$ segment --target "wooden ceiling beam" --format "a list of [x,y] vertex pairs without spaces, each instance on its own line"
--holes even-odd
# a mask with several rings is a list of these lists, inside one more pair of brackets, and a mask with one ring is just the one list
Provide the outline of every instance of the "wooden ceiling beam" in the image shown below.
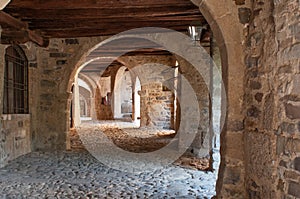
[[29,30],[27,30],[28,36],[31,41],[37,44],[42,47],[47,47],[49,44],[49,40],[47,39],[45,39],[41,36],[33,31]]
[[25,43],[29,41],[31,40],[28,37],[28,36],[24,30],[18,31],[14,30],[14,31],[7,30],[3,30],[1,34],[1,44],[20,44]]
[[9,27],[20,30],[23,29],[27,29],[28,27],[29,26],[25,23],[15,18],[8,14],[3,11],[0,11],[0,25],[5,27]]
[[204,17],[201,15],[197,14],[177,15],[157,16],[153,17],[145,15],[140,14],[140,16],[132,17],[133,16],[128,17],[122,16],[116,16],[112,18],[110,17],[104,17],[106,16],[100,17],[91,16],[88,18],[77,18],[79,19],[72,18],[68,18],[62,17],[58,19],[54,18],[43,19],[38,17],[29,19],[22,18],[24,21],[33,23],[34,24],[41,24],[46,21],[50,24],[59,23],[91,23],[120,23],[141,22],[155,22],[166,21],[170,22],[175,21],[188,21],[192,22],[197,21],[200,23],[202,22],[206,22]]
[[42,21],[32,20],[30,24],[30,29],[56,29],[62,27],[65,29],[75,28],[73,29],[82,28],[91,28],[96,27],[99,29],[117,29],[121,27],[126,27],[124,28],[129,29],[140,27],[169,27],[176,26],[181,25],[179,26],[185,25],[187,29],[191,22],[196,20],[201,22],[203,19],[196,17],[184,17],[180,18],[177,18],[177,20],[165,19],[159,19],[157,20],[149,18],[139,19],[132,19],[124,20],[126,19],[114,20],[115,21],[109,20],[104,20],[100,19],[92,20],[80,20],[76,21],[60,20],[55,21],[51,20],[47,21],[48,22]]
[[13,43],[20,44],[25,43],[29,41],[31,41],[37,44],[42,47],[47,47],[49,44],[49,40],[47,40],[41,37],[41,36],[30,30],[16,30],[4,29],[1,34],[1,43],[4,44],[15,44]]
[[[170,26],[170,24],[166,25],[162,24],[156,24],[152,26],[142,26],[142,24],[139,25],[129,24],[130,26],[119,25],[119,26],[113,28],[109,26],[100,28],[99,27],[79,28],[69,28],[65,29],[65,28],[50,29],[44,28],[46,29],[42,29],[43,33],[44,36],[48,37],[61,38],[78,37],[82,37],[103,36],[109,36],[117,34],[122,32],[125,31],[137,28],[152,27],[168,28],[167,29],[167,30],[163,29],[160,31],[165,32],[168,30],[173,31],[178,31],[186,33],[187,32],[188,24],[182,24],[174,25]],[[139,32],[135,33],[143,34],[141,33],[151,33],[148,28],[145,32],[144,32],[140,29],[139,28]],[[157,32],[152,32],[155,33]]]
[[43,10],[33,8],[27,9],[6,7],[5,11],[15,17],[22,17],[23,20],[37,18],[41,20],[52,19],[77,19],[104,18],[111,19],[123,17],[127,18],[139,17],[143,16],[146,17],[155,17],[175,15],[182,15],[180,16],[189,15],[201,15],[199,9],[192,6],[181,7],[177,6],[161,6],[157,7],[153,7],[135,8],[130,9],[116,8],[108,8],[104,9],[102,8],[74,9],[70,9],[63,11],[55,9],[51,9]]
[[113,8],[111,7],[128,8],[148,7],[157,6],[176,5],[180,6],[193,5],[192,1],[184,0],[153,0],[149,1],[141,0],[71,0],[73,1],[67,0],[48,0],[44,1],[38,0],[13,0],[8,6],[13,8],[15,7],[22,8],[26,8],[47,9],[63,9],[96,8]]
[[[3,38],[2,34],[6,35],[6,41],[8,38],[13,39],[16,34],[15,38],[17,43],[21,42],[24,43],[28,41],[31,41],[37,44],[42,47],[45,47],[49,45],[49,42],[39,35],[33,31],[29,30],[28,27],[27,23],[25,23],[17,19],[2,11],[0,11],[0,25],[12,30],[13,31],[4,30],[1,35]],[[9,41],[13,43],[15,41]],[[6,33],[10,32],[9,33],[9,34]]]

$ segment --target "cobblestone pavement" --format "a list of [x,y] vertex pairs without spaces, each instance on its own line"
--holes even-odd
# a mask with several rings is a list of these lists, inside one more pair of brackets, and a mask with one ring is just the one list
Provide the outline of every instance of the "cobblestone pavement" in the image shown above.
[[86,150],[73,150],[71,151],[34,152],[21,157],[13,161],[8,165],[0,170],[0,198],[84,198],[82,199],[91,198],[151,198],[155,199],[164,198],[210,198],[215,195],[215,184],[217,173],[199,171],[195,169],[188,169],[172,164],[160,169],[145,173],[129,173],[122,171],[115,170],[104,165],[97,160]]

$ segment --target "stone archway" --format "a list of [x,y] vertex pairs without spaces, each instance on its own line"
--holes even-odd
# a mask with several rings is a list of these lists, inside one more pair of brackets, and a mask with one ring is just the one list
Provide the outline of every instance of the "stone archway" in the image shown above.
[[[219,47],[221,55],[222,67],[222,74],[227,96],[227,113],[221,113],[222,120],[225,122],[221,134],[221,162],[217,185],[217,195],[221,198],[245,198],[246,196],[244,188],[244,178],[245,174],[244,159],[243,121],[244,117],[243,110],[244,80],[244,74],[245,66],[243,53],[244,49],[243,45],[245,38],[243,34],[245,26],[239,20],[239,15],[238,10],[239,6],[232,1],[228,0],[223,1],[201,0],[190,0],[196,5],[197,5],[209,24]],[[243,0],[241,5],[247,6]]]
[[123,118],[127,114],[132,114],[132,83],[131,76],[128,69],[124,66],[123,66],[118,69],[115,79],[114,87],[113,92],[113,104],[114,118],[117,119]]
[[[223,112],[222,117],[226,121],[221,136],[221,164],[219,172],[219,176],[217,186],[217,192],[218,196],[226,198],[230,197],[239,198],[245,198],[244,181],[244,148],[242,131],[243,133],[243,122],[244,116],[243,111],[244,79],[244,65],[243,47],[244,35],[243,37],[244,26],[239,20],[238,6],[229,0],[222,2],[216,0],[214,1],[198,1],[194,0],[193,2],[197,5],[207,20],[214,34],[221,52],[223,76],[223,80],[225,84],[227,97],[227,114]],[[72,74],[75,74],[84,62],[89,53],[93,51],[98,46],[99,40],[98,43],[94,40],[90,44],[88,53],[84,52],[81,56],[77,56],[78,60],[77,64],[69,74],[72,80]],[[234,143],[240,143],[237,145]]]

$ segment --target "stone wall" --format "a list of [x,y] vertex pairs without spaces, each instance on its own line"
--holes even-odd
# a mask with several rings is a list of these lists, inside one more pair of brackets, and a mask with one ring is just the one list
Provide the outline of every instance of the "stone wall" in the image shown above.
[[95,38],[62,39],[51,39],[48,48],[32,48],[30,52],[34,52],[37,58],[36,61],[36,72],[37,76],[34,82],[31,83],[35,90],[34,102],[33,106],[37,108],[32,113],[32,134],[33,150],[45,150],[66,149],[66,136],[69,130],[70,124],[70,108],[72,96],[71,89],[73,83],[79,68],[85,61],[83,55],[87,54],[91,48],[103,40],[102,36]]
[[30,115],[26,114],[22,115],[17,114],[14,114],[10,115],[2,115],[2,126],[0,134],[0,167],[4,166],[10,161],[20,156],[28,153],[31,152],[31,144],[30,121]]
[[[30,129],[31,125],[31,115],[29,114],[2,114],[3,110],[2,97],[3,97],[4,73],[3,74],[5,63],[5,58],[4,60],[5,50],[6,46],[0,45],[0,75],[1,73],[0,80],[0,112],[1,116],[0,123],[0,167],[4,166],[10,161],[20,156],[31,152],[31,133]],[[35,91],[31,85],[29,85],[29,112],[35,111],[32,105],[33,101],[34,91]],[[34,68],[29,68],[29,82],[33,82],[31,81],[36,77]],[[29,67],[32,63],[32,58],[26,54],[27,58],[29,62]]]
[[[209,128],[210,120],[210,112],[209,107],[210,103],[209,96],[209,86],[211,85],[206,85],[204,79],[194,67],[184,59],[180,57],[176,57],[179,63],[179,70],[181,75],[184,76],[191,86],[197,98],[200,113],[192,113],[190,109],[187,113],[185,110],[181,110],[181,114],[195,114],[200,114],[200,119],[198,128],[198,132],[196,134],[195,139],[191,146],[189,150],[194,154],[199,157],[204,157],[208,156],[211,149],[212,139]],[[182,93],[178,95],[180,95],[181,101],[189,101],[187,100],[183,100],[184,97]],[[181,91],[186,89],[181,85]],[[186,96],[189,97],[191,96]]]
[[90,116],[92,120],[96,120],[95,99],[95,92],[97,88],[96,80],[95,82],[92,77],[89,76],[89,74],[79,73],[78,76],[78,78],[82,80],[86,85],[87,83],[90,93]]
[[247,193],[249,198],[299,198],[300,196],[300,129],[300,74],[300,58],[300,26],[299,22],[300,12],[300,2],[297,0],[290,0],[276,1],[272,0],[270,1],[254,1],[253,9],[252,11],[253,15],[249,30],[249,35],[247,43],[246,59],[247,71],[245,103],[246,113],[245,127],[246,127],[245,137],[246,169],[246,183]]
[[174,129],[174,93],[170,91],[163,91],[163,84],[158,82],[159,83],[151,83],[146,85],[142,85],[142,89],[140,93],[141,99],[141,127],[149,127],[161,129]]
[[113,109],[114,104],[113,99],[113,92],[115,85],[115,80],[119,67],[109,67],[102,73],[98,73],[98,78],[94,77],[100,86],[101,87],[97,89],[96,96],[95,105],[97,117],[98,120],[114,120]]
[[90,91],[85,88],[80,86],[79,88],[79,92],[81,96],[82,97],[80,97],[82,101],[83,101],[85,105],[81,104],[80,105],[80,110],[81,116],[88,117],[92,116],[91,115],[91,104],[92,102],[91,95]]
[[252,0],[225,0],[221,1],[215,0],[206,1],[202,0],[192,0],[195,4],[199,6],[200,11],[208,22],[213,33],[220,51],[222,67],[222,75],[225,88],[221,94],[225,96],[222,100],[222,104],[221,121],[225,122],[221,134],[220,145],[221,160],[216,188],[218,198],[246,198],[245,183],[244,179],[245,175],[244,152],[244,124],[243,122],[245,117],[244,112],[244,105],[243,100],[245,88],[244,81],[245,72],[244,51],[244,46],[248,30],[247,28],[251,14]]
[[115,83],[113,93],[113,103],[114,117],[115,119],[120,118],[126,117],[131,120],[131,116],[133,112],[133,106],[132,108],[133,101],[132,96],[133,98],[132,87],[133,89],[133,84],[130,73],[129,71],[126,71],[126,67],[122,66],[118,71],[115,78]]
[[157,56],[149,55],[147,56],[123,56],[118,59],[128,68],[132,75],[132,79],[139,77],[141,84],[140,100],[141,102],[141,116],[140,122],[142,127],[146,126],[149,127],[157,128],[174,129],[174,91],[172,91],[175,85],[171,86],[167,84],[174,79],[174,69],[171,67],[175,66],[175,58],[171,55],[165,55]]

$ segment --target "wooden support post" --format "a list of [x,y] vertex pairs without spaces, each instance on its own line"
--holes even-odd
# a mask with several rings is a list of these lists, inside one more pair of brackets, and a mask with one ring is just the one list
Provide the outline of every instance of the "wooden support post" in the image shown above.
[[25,42],[31,41],[37,44],[42,47],[46,47],[49,45],[49,41],[45,39],[44,38],[33,31],[29,30],[27,24],[17,19],[2,11],[0,11],[0,25],[6,28],[3,31],[1,36],[1,40],[5,43],[27,43]]
[[0,25],[6,26],[9,27],[16,29],[28,29],[28,25],[25,23],[19,20],[4,12],[5,11],[0,11]]

